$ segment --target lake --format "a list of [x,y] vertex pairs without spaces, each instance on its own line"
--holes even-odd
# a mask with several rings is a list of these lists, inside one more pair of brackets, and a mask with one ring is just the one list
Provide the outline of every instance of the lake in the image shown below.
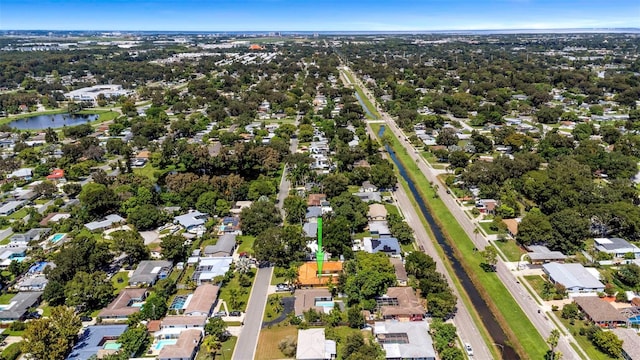
[[9,126],[20,130],[39,130],[49,128],[59,128],[65,126],[71,126],[78,125],[97,120],[100,115],[94,114],[71,114],[66,113],[62,114],[55,114],[39,115],[31,117],[18,119],[8,123]]

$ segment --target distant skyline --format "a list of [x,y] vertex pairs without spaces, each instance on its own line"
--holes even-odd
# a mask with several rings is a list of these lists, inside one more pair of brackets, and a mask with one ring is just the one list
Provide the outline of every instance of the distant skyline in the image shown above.
[[70,30],[141,31],[395,31],[540,29],[640,27],[640,1],[636,0],[390,0],[328,0],[324,1],[294,0],[0,0],[0,30]]

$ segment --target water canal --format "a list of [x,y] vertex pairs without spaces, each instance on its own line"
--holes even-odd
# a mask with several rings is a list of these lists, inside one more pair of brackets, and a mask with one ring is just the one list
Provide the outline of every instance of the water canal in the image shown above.
[[71,114],[65,113],[63,114],[52,114],[40,115],[14,120],[8,123],[10,127],[21,130],[40,130],[50,128],[59,128],[65,126],[72,126],[87,123],[98,119],[99,115],[95,114]]
[[[468,295],[476,311],[479,315],[485,327],[488,331],[494,343],[504,346],[502,354],[504,359],[521,359],[513,348],[508,344],[508,339],[503,329],[494,317],[487,304],[478,291],[460,262],[454,255],[453,250],[443,234],[440,228],[429,211],[422,196],[411,179],[408,175],[405,168],[396,156],[392,148],[386,144],[386,149],[392,160],[399,170],[400,175],[407,183],[412,194],[431,229],[438,243],[442,248],[456,275],[465,291]],[[381,138],[385,130],[385,126],[382,126],[377,136]],[[455,324],[460,327],[466,324]]]

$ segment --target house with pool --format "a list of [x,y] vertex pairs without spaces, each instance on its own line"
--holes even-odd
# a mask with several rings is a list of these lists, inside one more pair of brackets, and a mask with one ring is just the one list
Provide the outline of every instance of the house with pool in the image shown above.
[[67,358],[69,360],[89,360],[95,357],[99,358],[116,353],[120,350],[121,346],[117,341],[120,336],[126,331],[128,325],[94,325],[86,327],[79,337],[72,351]]
[[104,322],[113,321],[127,321],[128,316],[140,311],[148,294],[148,290],[145,288],[126,288],[121,290],[117,297],[105,308],[99,312],[98,317],[102,319]]

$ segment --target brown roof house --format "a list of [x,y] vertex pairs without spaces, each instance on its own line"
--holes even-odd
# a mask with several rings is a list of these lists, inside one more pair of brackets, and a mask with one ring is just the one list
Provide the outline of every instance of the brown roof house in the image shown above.
[[295,291],[295,297],[294,310],[296,316],[302,316],[304,312],[305,312],[311,309],[314,309],[320,312],[324,312],[324,308],[316,305],[316,302],[325,302],[334,300],[331,294],[327,289],[300,289]]
[[386,220],[387,216],[387,211],[384,205],[382,204],[370,204],[369,207],[367,215],[368,219],[372,221],[382,221]]
[[619,339],[623,340],[622,349],[622,354],[624,359],[631,360],[636,359],[640,359],[640,338],[634,329],[629,329],[617,328],[612,330],[612,331]]
[[147,288],[124,288],[118,295],[107,307],[100,311],[98,315],[103,321],[125,321],[129,315],[140,311],[143,302],[148,294]]
[[321,206],[322,202],[327,200],[327,196],[324,194],[309,194],[307,202],[307,206]]
[[602,299],[596,296],[576,296],[573,300],[585,314],[587,319],[602,327],[614,328],[620,325],[626,324],[627,319],[622,313],[609,303]]
[[394,268],[397,282],[399,286],[407,286],[408,282],[408,276],[402,260],[401,258],[395,257],[390,257],[389,259]]
[[385,295],[376,299],[377,309],[382,317],[384,319],[389,320],[412,321],[422,321],[425,313],[425,308],[421,305],[420,301],[411,287],[390,287]]
[[197,287],[193,294],[192,294],[184,312],[184,315],[197,316],[210,316],[217,300],[219,287],[208,282]]
[[162,347],[158,356],[158,360],[191,360],[195,358],[202,338],[202,331],[193,329],[191,330],[186,330],[181,332],[176,343],[172,345],[166,345]]

